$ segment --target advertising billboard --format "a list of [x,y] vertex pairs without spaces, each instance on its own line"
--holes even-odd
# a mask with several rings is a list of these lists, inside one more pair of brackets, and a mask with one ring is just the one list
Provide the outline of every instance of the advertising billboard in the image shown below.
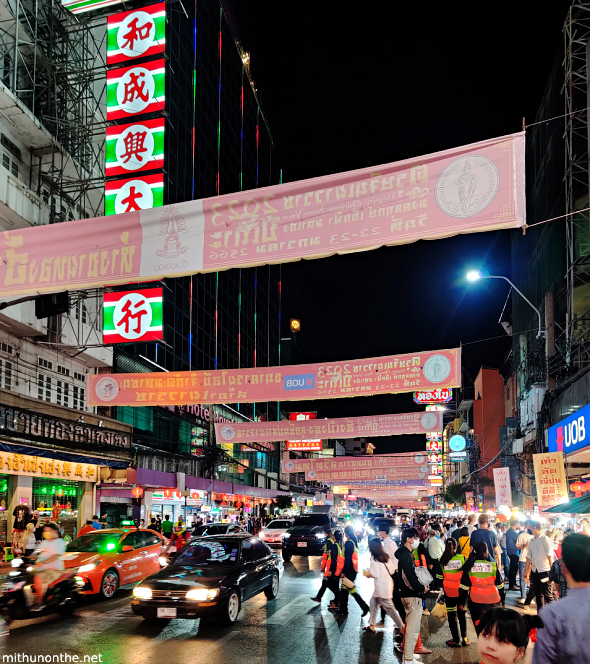
[[105,182],[105,215],[121,214],[132,211],[163,206],[164,186],[164,177],[162,173],[140,175],[130,178],[124,178]]
[[590,445],[590,404],[585,406],[548,429],[547,434],[549,452],[563,452],[566,454],[571,454],[586,448]]
[[163,112],[165,108],[165,59],[161,58],[147,62],[107,70],[107,121],[129,118],[137,115],[156,112]]
[[107,40],[107,65],[109,66],[121,63],[136,58],[163,55],[165,51],[165,36],[166,14],[165,2],[155,4],[125,12],[113,14],[108,17],[107,26],[108,33]]
[[103,340],[105,344],[156,341],[163,339],[163,289],[159,287],[150,289],[104,293],[103,308]]

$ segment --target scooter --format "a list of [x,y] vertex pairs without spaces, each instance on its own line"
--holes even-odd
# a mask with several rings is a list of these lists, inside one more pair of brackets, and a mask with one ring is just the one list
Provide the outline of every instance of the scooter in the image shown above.
[[36,603],[33,588],[33,583],[35,572],[33,562],[24,557],[13,559],[12,564],[13,569],[9,574],[7,578],[0,588],[0,617],[4,619],[4,624],[8,626],[14,619],[25,619],[53,613],[58,613],[64,616],[71,614],[77,608],[80,588],[76,578],[76,570],[65,570],[62,576],[48,588],[42,603],[42,609],[35,610]]

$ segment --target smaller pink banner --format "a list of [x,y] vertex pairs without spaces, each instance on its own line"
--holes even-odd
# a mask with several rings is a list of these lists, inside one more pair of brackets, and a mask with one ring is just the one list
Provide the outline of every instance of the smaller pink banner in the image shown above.
[[237,443],[248,442],[274,442],[288,440],[341,439],[362,437],[383,436],[423,433],[442,430],[442,412],[425,412],[331,419],[269,422],[221,423],[215,425],[217,441]]
[[424,480],[428,478],[428,465],[414,467],[402,467],[377,470],[373,468],[335,470],[322,472],[313,470],[305,471],[305,479],[309,481],[319,481],[325,483],[340,483],[346,485],[350,485],[354,480],[359,481],[366,481],[383,482],[395,480]]
[[412,452],[412,453],[381,455],[369,455],[357,457],[335,457],[328,459],[296,459],[282,460],[282,473],[293,473],[314,471],[318,473],[331,473],[339,471],[349,471],[372,470],[378,475],[384,475],[388,469],[405,467],[411,469],[418,470],[420,466],[427,464],[426,452]]

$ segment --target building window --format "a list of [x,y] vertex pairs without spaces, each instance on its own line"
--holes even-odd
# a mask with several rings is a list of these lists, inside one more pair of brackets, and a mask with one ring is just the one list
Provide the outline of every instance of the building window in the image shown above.
[[40,373],[38,376],[38,398],[41,400],[51,401],[51,377]]
[[11,166],[11,172],[17,179],[19,176],[19,168],[18,164],[14,161],[12,161]]
[[10,345],[3,342],[0,342],[0,350],[8,354],[13,354],[13,347]]
[[48,361],[43,358],[38,358],[38,365],[42,367],[49,370],[52,370],[52,362]]
[[87,324],[87,311],[85,303],[81,301],[79,301],[76,306],[75,311],[75,315],[76,319],[81,320],[83,324]]
[[64,375],[64,376],[68,376],[70,375],[70,371],[69,369],[62,366],[58,365],[57,370],[58,373]]
[[73,375],[74,379],[83,382],[85,381],[85,375],[74,371]]
[[69,385],[66,381],[56,380],[56,404],[65,406],[69,408]]
[[85,388],[74,385],[73,388],[73,408],[81,410],[85,410]]
[[6,389],[10,390],[12,386],[12,362],[5,360],[0,360],[0,386]]

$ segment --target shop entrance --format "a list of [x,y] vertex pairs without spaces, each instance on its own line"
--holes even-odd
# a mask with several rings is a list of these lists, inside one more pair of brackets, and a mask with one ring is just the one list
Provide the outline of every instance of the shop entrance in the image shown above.
[[78,508],[78,500],[79,482],[63,479],[38,478],[34,477],[32,483],[32,510],[38,509],[42,517],[47,514],[57,523],[64,537],[68,535],[72,540],[76,535]]
[[100,516],[102,521],[102,516],[106,514],[106,520],[109,528],[116,528],[120,526],[122,520],[124,520],[128,517],[133,519],[133,508],[132,504],[126,504],[106,502],[100,502]]

